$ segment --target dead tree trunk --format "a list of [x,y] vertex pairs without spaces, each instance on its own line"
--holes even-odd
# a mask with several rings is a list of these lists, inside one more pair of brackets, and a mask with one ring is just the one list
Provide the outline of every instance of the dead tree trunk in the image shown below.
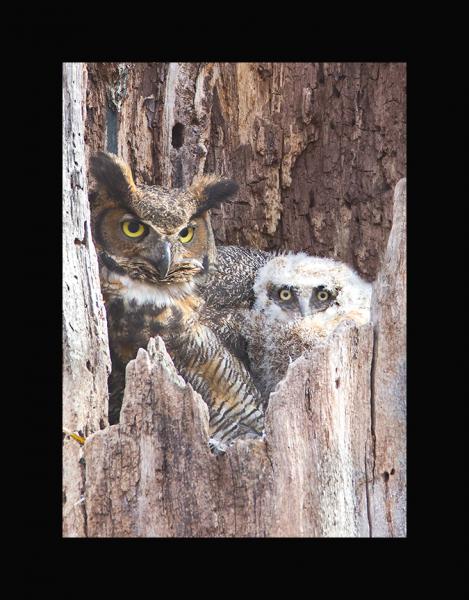
[[369,536],[366,495],[366,452],[371,446],[369,383],[372,349],[372,326],[351,327],[337,331],[330,344],[320,346],[307,358],[301,358],[290,366],[286,379],[271,397],[266,416],[266,440],[238,441],[224,456],[214,457],[208,449],[208,410],[201,397],[179,379],[161,340],[151,341],[147,351],[141,349],[127,369],[127,381],[121,423],[92,435],[85,444],[86,478],[86,507],[88,518],[88,535],[95,537],[133,537],[166,536],[188,537],[221,536],[226,537]]
[[[87,193],[87,177],[85,163],[84,130],[85,113],[86,69],[82,63],[68,63],[63,65],[63,290],[63,423],[65,432],[79,433],[80,438],[108,425],[107,412],[107,379],[110,369],[110,363],[107,337],[106,314],[101,295],[97,260],[90,230],[90,214]],[[64,433],[63,448],[63,532],[66,537],[86,536],[86,514],[84,508],[84,470],[80,460],[82,456],[82,446],[76,438]]]
[[[81,445],[66,437],[67,455],[64,449],[64,535],[99,536],[405,536],[405,182],[398,184],[393,220],[392,188],[405,173],[405,64],[203,63],[95,63],[86,65],[64,65],[64,121],[72,124],[64,129],[64,171],[71,182],[87,168],[80,137],[87,70],[85,141],[86,156],[101,148],[120,154],[132,166],[136,181],[174,186],[187,185],[198,172],[216,172],[233,177],[242,186],[236,202],[219,210],[212,220],[217,241],[270,249],[285,248],[343,259],[370,280],[376,276],[393,222],[384,268],[374,286],[373,325],[344,324],[328,341],[291,365],[285,379],[272,395],[266,414],[266,440],[238,441],[225,456],[213,457],[207,447],[208,412],[200,396],[179,378],[161,340],[151,341],[128,366],[125,397],[120,424],[107,428],[105,380],[109,367],[104,314],[99,290],[95,255],[89,235],[89,215],[85,199],[86,181],[68,191],[66,179],[64,223],[64,286],[74,283],[64,304],[64,323],[77,323],[76,333],[64,337],[64,416],[65,426],[89,436],[83,448],[84,470],[79,469]],[[85,356],[94,368],[91,378],[80,380]],[[71,297],[77,305],[70,311]]]
[[372,481],[370,489],[370,506],[373,536],[406,536],[406,180],[401,180],[396,187],[394,198],[393,223],[381,271],[374,285],[372,300],[372,319],[375,329],[371,397],[373,442]]

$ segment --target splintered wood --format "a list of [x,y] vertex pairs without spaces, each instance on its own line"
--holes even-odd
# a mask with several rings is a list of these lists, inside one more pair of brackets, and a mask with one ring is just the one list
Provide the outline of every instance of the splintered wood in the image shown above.
[[78,440],[107,425],[107,378],[110,371],[110,363],[107,334],[106,315],[100,289],[97,258],[90,231],[90,212],[87,194],[87,179],[85,167],[84,124],[85,117],[86,71],[83,63],[63,63],[63,274],[62,287],[63,309],[63,426],[64,430],[63,455],[63,534],[68,537],[80,537],[86,535],[86,516],[84,512],[84,489],[83,468],[80,462],[82,455],[82,446]]
[[223,456],[213,456],[208,449],[208,410],[200,396],[178,376],[160,338],[150,341],[147,351],[141,349],[126,370],[127,383],[120,424],[92,434],[85,444],[87,525],[89,536],[135,537],[160,536],[280,536],[368,535],[365,480],[367,450],[370,446],[369,380],[372,340],[371,325],[357,327],[346,323],[327,344],[320,345],[310,356],[301,358],[290,366],[286,377],[271,398],[266,417],[266,436],[264,440],[240,440]]
[[94,537],[331,537],[406,536],[405,479],[405,310],[405,199],[405,179],[396,186],[395,219],[389,242],[385,265],[374,289],[373,322],[358,327],[351,321],[343,323],[331,337],[289,365],[286,377],[271,395],[265,418],[265,439],[238,441],[222,456],[213,456],[208,449],[208,409],[198,394],[179,377],[160,338],[152,339],[127,366],[125,395],[120,424],[92,434],[85,443],[87,536]]

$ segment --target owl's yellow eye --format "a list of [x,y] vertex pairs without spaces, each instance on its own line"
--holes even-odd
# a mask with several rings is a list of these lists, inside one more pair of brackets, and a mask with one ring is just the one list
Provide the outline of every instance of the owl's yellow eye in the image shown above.
[[193,238],[194,234],[194,227],[190,226],[183,228],[179,233],[179,238],[178,238],[181,243],[186,244],[190,242]]
[[290,300],[292,296],[292,294],[290,290],[286,288],[284,288],[279,291],[279,298],[284,301]]
[[131,238],[136,238],[140,237],[144,234],[145,230],[145,226],[141,223],[137,221],[132,220],[122,222],[122,230],[125,235]]
[[323,290],[322,290],[317,293],[317,299],[323,302],[327,300],[329,298],[329,294],[327,291]]

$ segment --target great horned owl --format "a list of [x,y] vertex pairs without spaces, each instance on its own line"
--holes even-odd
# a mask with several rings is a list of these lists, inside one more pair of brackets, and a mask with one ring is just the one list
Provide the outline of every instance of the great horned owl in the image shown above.
[[329,258],[313,257],[304,253],[277,255],[259,269],[253,287],[255,301],[251,311],[245,311],[245,319],[242,327],[243,333],[248,340],[248,352],[253,375],[266,401],[278,382],[283,378],[290,362],[295,359],[332,333],[340,323],[346,320],[352,320],[359,324],[367,323],[370,318],[371,285],[362,279],[346,264]]
[[210,176],[201,177],[187,189],[166,189],[159,186],[135,185],[129,167],[117,156],[101,152],[91,158],[91,171],[97,184],[90,195],[92,231],[99,259],[102,290],[107,312],[112,369],[109,381],[110,399],[109,419],[111,424],[118,421],[125,383],[125,366],[136,354],[139,347],[146,347],[150,337],[160,335],[179,372],[201,395],[209,406],[211,443],[220,450],[239,435],[261,435],[263,428],[263,413],[259,408],[261,397],[244,365],[222,342],[210,326],[211,317],[203,317],[204,301],[197,292],[196,284],[206,279],[217,255],[208,210],[226,200],[238,189],[233,181]]

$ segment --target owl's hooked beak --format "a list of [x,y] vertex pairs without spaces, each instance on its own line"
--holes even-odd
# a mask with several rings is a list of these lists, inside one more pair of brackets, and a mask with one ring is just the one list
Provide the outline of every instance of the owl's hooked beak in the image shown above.
[[155,249],[156,259],[155,257],[154,263],[158,271],[159,275],[161,279],[165,279],[167,276],[170,268],[171,262],[171,246],[169,242],[166,241],[158,245]]
[[312,314],[311,312],[311,308],[309,303],[309,299],[305,298],[301,297],[298,298],[299,306],[302,317],[310,316]]

